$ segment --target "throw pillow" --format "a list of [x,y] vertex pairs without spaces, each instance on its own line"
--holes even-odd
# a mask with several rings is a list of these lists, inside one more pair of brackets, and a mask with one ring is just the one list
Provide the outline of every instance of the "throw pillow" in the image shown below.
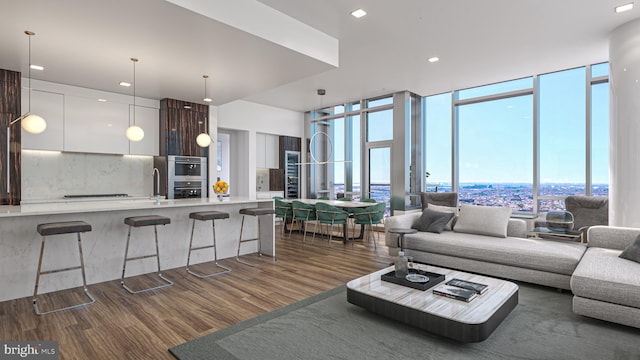
[[638,235],[634,241],[627,247],[623,251],[619,256],[621,258],[629,260],[640,263],[640,235]]
[[454,217],[454,213],[444,212],[440,212],[433,210],[427,207],[423,212],[420,218],[416,220],[412,226],[412,228],[419,231],[437,233],[441,233],[445,228],[448,222]]
[[458,209],[457,207],[453,207],[441,206],[432,204],[428,204],[427,208],[433,210],[441,212],[446,212],[454,214],[454,215],[447,223],[444,230],[451,231],[453,227],[453,223],[455,219],[455,216],[458,215]]
[[505,207],[473,206],[471,205],[462,205],[457,221],[454,228],[455,232],[467,233],[500,237],[506,237],[509,220],[512,212],[511,208]]

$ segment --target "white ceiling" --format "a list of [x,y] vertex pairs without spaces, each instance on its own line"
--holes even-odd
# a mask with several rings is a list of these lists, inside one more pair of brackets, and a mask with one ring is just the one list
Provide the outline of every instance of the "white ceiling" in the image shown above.
[[[43,72],[32,71],[32,78],[108,91],[130,94],[132,90],[119,87],[119,81],[132,79],[131,56],[141,59],[136,66],[136,91],[138,96],[160,99],[166,97],[201,103],[204,91],[203,73],[209,75],[207,94],[219,105],[239,99],[301,111],[327,105],[405,90],[427,95],[608,60],[608,37],[614,28],[640,16],[639,7],[617,15],[613,8],[631,0],[367,0],[264,0],[260,2],[338,39],[340,52],[338,68],[275,43],[162,0],[0,0],[3,16],[0,26],[0,68],[27,72],[27,40],[24,30],[37,32],[32,39],[32,63],[46,66]],[[360,6],[368,12],[367,16],[356,20],[349,13]],[[318,87],[328,90],[322,101],[316,93]],[[438,56],[441,62],[429,63],[426,58]]]

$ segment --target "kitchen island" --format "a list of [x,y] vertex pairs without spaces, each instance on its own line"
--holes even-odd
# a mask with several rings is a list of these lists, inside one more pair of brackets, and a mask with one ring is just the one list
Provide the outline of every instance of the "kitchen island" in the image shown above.
[[[36,226],[41,223],[81,220],[92,225],[92,231],[82,234],[83,249],[87,282],[91,284],[119,279],[121,275],[128,226],[124,224],[124,218],[132,216],[159,215],[171,217],[171,224],[158,227],[159,250],[162,270],[186,266],[191,226],[190,213],[196,211],[208,211],[215,210],[229,213],[230,219],[215,221],[218,259],[234,257],[236,253],[242,217],[238,213],[240,209],[252,207],[273,207],[273,200],[230,197],[220,201],[216,198],[202,199],[153,200],[149,199],[30,204],[18,206],[0,206],[0,293],[0,301],[32,296],[41,242]],[[74,233],[47,238],[42,270],[77,265],[77,241]],[[244,226],[243,239],[254,238],[260,235],[262,253],[275,258],[274,220],[271,214],[272,221],[261,221],[259,230],[256,217],[246,217]],[[42,276],[39,293],[54,291],[81,286],[81,276],[75,271]],[[129,253],[131,257],[155,252],[152,228],[136,228],[131,235],[136,238],[130,246]],[[155,258],[151,258],[127,264],[127,277],[156,272]],[[212,244],[211,223],[197,221],[194,236],[194,247]],[[213,249],[193,251],[191,265],[213,260]],[[257,241],[242,245],[241,254],[256,253],[258,245]]]

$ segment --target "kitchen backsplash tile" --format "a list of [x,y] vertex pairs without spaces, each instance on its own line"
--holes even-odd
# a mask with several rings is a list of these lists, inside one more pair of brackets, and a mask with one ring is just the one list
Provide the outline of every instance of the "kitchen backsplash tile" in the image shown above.
[[124,193],[135,196],[142,196],[151,195],[153,191],[153,158],[149,156],[131,156],[77,153],[66,153],[38,151],[22,151],[22,201],[61,199],[65,195],[106,194]]

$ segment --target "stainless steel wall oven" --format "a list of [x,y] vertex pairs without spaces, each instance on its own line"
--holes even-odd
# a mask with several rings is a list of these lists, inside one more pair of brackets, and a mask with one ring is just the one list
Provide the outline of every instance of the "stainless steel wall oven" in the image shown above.
[[167,190],[169,199],[192,198],[203,198],[207,196],[207,157],[167,156],[167,167],[168,183]]

